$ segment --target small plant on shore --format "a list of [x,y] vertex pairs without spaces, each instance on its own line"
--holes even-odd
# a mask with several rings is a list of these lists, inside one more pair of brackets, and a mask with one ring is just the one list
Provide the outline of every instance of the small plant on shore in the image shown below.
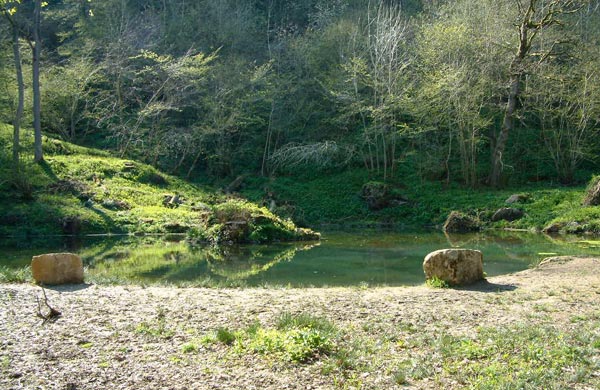
[[185,353],[194,353],[198,351],[198,347],[196,344],[192,343],[187,343],[182,346],[182,352]]
[[6,266],[0,266],[0,283],[23,283],[28,282],[31,278],[31,270],[29,266],[18,268],[13,268]]
[[306,363],[316,360],[333,352],[335,348],[335,337],[337,330],[330,322],[324,319],[304,314],[299,315],[283,314],[279,319],[275,329],[264,328],[258,323],[253,323],[244,330],[232,331],[225,328],[219,328],[211,334],[201,338],[204,345],[219,342],[228,345],[235,345],[235,350],[240,353],[248,352],[275,356],[282,360],[297,363]]
[[137,333],[151,336],[164,339],[169,339],[173,337],[174,331],[166,327],[166,316],[163,310],[158,309],[158,311],[156,320],[151,323],[149,322],[143,321],[134,329]]
[[223,327],[219,328],[218,328],[216,332],[215,337],[217,341],[227,345],[231,345],[236,339],[236,334],[228,329]]
[[450,284],[436,276],[433,277],[426,280],[426,285],[433,288],[449,288]]

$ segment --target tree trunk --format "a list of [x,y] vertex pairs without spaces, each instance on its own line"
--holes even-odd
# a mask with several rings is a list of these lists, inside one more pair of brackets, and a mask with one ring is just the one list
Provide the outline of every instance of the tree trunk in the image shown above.
[[13,161],[15,173],[19,173],[20,138],[20,127],[24,109],[24,85],[21,60],[20,55],[19,43],[18,28],[14,21],[11,21],[12,27],[12,31],[13,47],[15,67],[18,89],[18,102],[13,125]]
[[514,124],[514,116],[520,91],[520,86],[521,74],[513,74],[510,79],[509,93],[502,126],[500,133],[496,139],[495,146],[492,156],[492,167],[489,180],[490,185],[495,188],[499,186],[503,168],[503,163],[502,159],[509,133],[513,132]]
[[534,10],[535,0],[531,0],[529,9],[524,16],[519,27],[519,46],[514,58],[510,65],[509,72],[510,70],[508,100],[506,106],[501,130],[498,136],[495,140],[495,146],[492,153],[491,170],[489,178],[489,185],[495,188],[499,186],[504,164],[502,160],[509,134],[514,130],[514,117],[520,92],[521,79],[525,71],[524,66],[524,61],[531,47],[531,39],[529,35],[529,30]]
[[40,39],[41,6],[41,0],[35,0],[34,14],[33,37],[34,41],[33,54],[33,91],[34,143],[34,162],[43,162],[41,125],[41,108],[40,85],[39,81],[40,71],[41,37]]

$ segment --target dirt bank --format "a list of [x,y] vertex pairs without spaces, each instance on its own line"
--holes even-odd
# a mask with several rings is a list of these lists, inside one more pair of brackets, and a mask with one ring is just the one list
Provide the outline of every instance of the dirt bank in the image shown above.
[[[43,324],[37,316],[36,297],[42,297],[40,287],[27,284],[0,284],[0,389],[254,389],[379,388],[439,388],[440,384],[450,388],[464,386],[440,374],[441,367],[432,367],[429,373],[402,380],[393,374],[399,360],[429,353],[427,341],[410,348],[400,348],[398,339],[406,342],[427,335],[445,334],[468,337],[482,327],[500,328],[522,323],[556,327],[566,332],[573,328],[574,318],[600,318],[600,258],[557,258],[545,262],[536,269],[493,278],[469,289],[432,289],[427,287],[290,289],[210,289],[83,285],[46,289],[49,303],[63,314],[56,321]],[[220,327],[240,329],[257,321],[264,327],[270,327],[282,313],[308,313],[329,319],[343,334],[340,343],[372,344],[368,351],[356,357],[361,368],[328,372],[320,360],[307,364],[285,362],[269,356],[238,352],[223,344],[206,345],[198,342],[203,336]],[[584,389],[598,386],[600,372],[596,372],[577,387]],[[197,343],[199,349],[187,354],[182,348],[187,343]]]

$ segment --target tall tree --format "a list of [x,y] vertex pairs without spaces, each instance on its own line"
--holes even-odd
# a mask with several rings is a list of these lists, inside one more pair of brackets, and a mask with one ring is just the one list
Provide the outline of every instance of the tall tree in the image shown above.
[[34,136],[34,161],[39,162],[43,161],[41,123],[41,106],[40,81],[40,66],[41,44],[40,30],[42,1],[40,0],[35,0],[34,8],[32,32],[33,38],[33,45],[32,49],[33,55],[32,67],[33,77],[33,114]]
[[528,0],[524,2],[520,0],[514,0],[519,12],[518,31],[518,46],[509,68],[508,95],[501,130],[495,138],[492,150],[491,172],[489,178],[489,184],[493,187],[499,186],[504,164],[503,158],[509,134],[513,132],[517,106],[522,90],[522,81],[530,66],[528,59],[532,57],[537,58],[537,64],[542,63],[552,54],[555,47],[561,41],[556,41],[549,49],[538,52],[532,52],[532,48],[540,32],[552,26],[561,24],[560,15],[575,12],[578,8],[577,0]]
[[12,155],[15,173],[19,173],[20,128],[24,109],[24,85],[19,44],[19,27],[15,15],[20,1],[10,1],[2,0],[0,3],[2,13],[8,21],[11,27],[14,62],[18,91],[18,99],[17,106],[13,123],[13,146]]

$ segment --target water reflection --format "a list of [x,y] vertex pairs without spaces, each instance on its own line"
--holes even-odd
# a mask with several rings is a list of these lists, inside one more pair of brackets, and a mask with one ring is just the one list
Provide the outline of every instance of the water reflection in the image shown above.
[[163,283],[191,286],[283,285],[288,286],[408,285],[423,283],[422,260],[429,252],[450,247],[461,247],[481,250],[484,255],[484,269],[490,276],[522,270],[551,254],[579,255],[597,254],[600,242],[571,236],[559,238],[523,232],[492,231],[483,233],[450,235],[439,232],[394,232],[373,230],[365,231],[324,233],[321,243],[301,243],[227,247],[191,247],[179,236],[166,240],[162,237],[87,237],[69,242],[57,242],[36,246],[32,244],[16,246],[6,242],[0,244],[4,254],[0,264],[11,267],[27,266],[34,254],[69,250],[80,254],[86,266],[86,274],[89,281],[107,283],[136,283],[140,284]]

